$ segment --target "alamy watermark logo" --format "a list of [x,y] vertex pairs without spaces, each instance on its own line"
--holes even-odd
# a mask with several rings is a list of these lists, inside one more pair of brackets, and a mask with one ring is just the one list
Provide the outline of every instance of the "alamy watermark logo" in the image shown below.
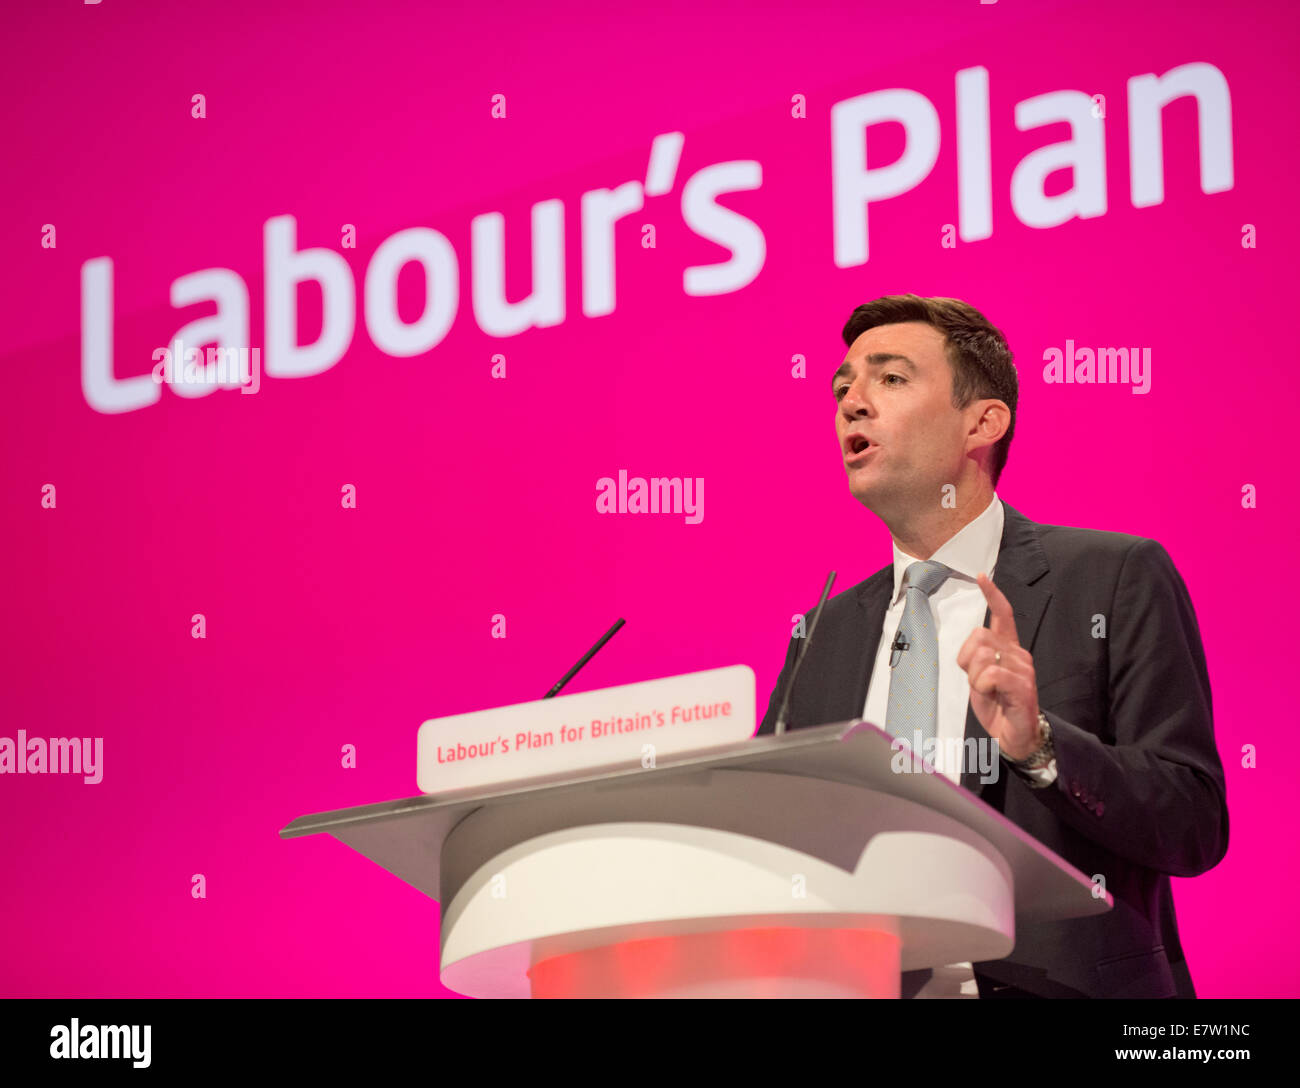
[[686,524],[700,524],[704,519],[703,478],[658,477],[651,478],[629,477],[626,469],[619,469],[618,478],[602,477],[596,481],[596,512],[603,514],[682,514]]
[[151,1061],[151,1025],[81,1025],[77,1018],[73,1018],[69,1025],[56,1025],[51,1028],[50,1056],[54,1059],[130,1059],[134,1068],[149,1068]]
[[261,369],[260,348],[238,348],[210,345],[204,350],[197,347],[185,348],[182,339],[176,338],[170,346],[155,349],[151,356],[155,364],[151,375],[155,384],[168,384],[178,395],[192,398],[206,395],[218,389],[239,389],[242,394],[255,394],[260,388]]
[[1000,774],[999,747],[996,739],[983,737],[947,738],[924,737],[917,729],[910,740],[895,736],[891,742],[891,770],[895,773],[918,773],[945,774],[951,769],[960,769],[960,774],[977,773],[980,782],[987,785],[997,782]]
[[1051,347],[1044,351],[1043,381],[1047,384],[1128,384],[1132,394],[1148,394],[1151,387],[1151,348],[1106,347],[1092,348],[1075,346],[1074,340],[1066,339],[1065,348]]
[[19,729],[16,738],[0,737],[0,774],[82,774],[86,784],[99,784],[103,779],[103,738],[28,738],[25,730]]

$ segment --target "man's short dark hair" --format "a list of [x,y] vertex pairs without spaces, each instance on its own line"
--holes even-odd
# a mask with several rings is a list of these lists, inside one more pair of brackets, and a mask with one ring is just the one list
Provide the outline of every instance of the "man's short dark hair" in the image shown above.
[[1001,331],[972,306],[958,299],[905,294],[880,297],[855,309],[843,329],[843,339],[848,347],[864,332],[874,327],[913,321],[929,324],[944,335],[946,354],[953,372],[953,405],[961,410],[977,399],[998,399],[1006,403],[1010,411],[1010,421],[1006,432],[994,447],[991,459],[992,480],[995,486],[1005,465],[1014,430],[1018,395],[1018,379],[1011,352]]

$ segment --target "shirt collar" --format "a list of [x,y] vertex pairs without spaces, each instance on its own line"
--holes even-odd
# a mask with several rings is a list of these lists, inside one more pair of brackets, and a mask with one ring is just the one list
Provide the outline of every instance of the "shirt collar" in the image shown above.
[[[991,577],[998,555],[1004,522],[1003,506],[995,491],[989,507],[945,542],[930,558],[951,568],[957,575],[974,583],[976,573],[983,572]],[[894,589],[892,601],[898,601],[905,572],[909,566],[919,560],[901,551],[896,542],[893,546],[894,562]]]

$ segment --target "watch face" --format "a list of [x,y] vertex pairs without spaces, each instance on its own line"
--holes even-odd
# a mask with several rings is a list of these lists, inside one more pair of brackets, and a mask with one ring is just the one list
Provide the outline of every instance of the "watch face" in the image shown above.
[[1040,769],[1048,765],[1054,757],[1054,749],[1050,724],[1040,710],[1038,721],[1040,729],[1040,742],[1038,747],[1024,759],[1023,764],[1026,768],[1035,770]]

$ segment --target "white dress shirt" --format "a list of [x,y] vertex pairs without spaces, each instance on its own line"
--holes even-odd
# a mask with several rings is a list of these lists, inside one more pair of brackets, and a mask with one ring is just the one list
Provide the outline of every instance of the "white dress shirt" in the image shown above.
[[[927,558],[944,564],[954,571],[928,598],[936,626],[939,663],[937,706],[935,768],[956,783],[960,781],[961,757],[970,692],[968,676],[955,662],[960,649],[973,630],[984,625],[987,603],[974,575],[983,572],[992,578],[1000,546],[1004,520],[1003,506],[995,493],[988,507]],[[920,560],[903,552],[894,542],[894,591],[885,619],[862,717],[883,728],[886,722],[889,698],[891,646],[901,620],[905,604],[902,582],[907,567]],[[916,997],[979,997],[971,963],[935,969],[934,976]]]

